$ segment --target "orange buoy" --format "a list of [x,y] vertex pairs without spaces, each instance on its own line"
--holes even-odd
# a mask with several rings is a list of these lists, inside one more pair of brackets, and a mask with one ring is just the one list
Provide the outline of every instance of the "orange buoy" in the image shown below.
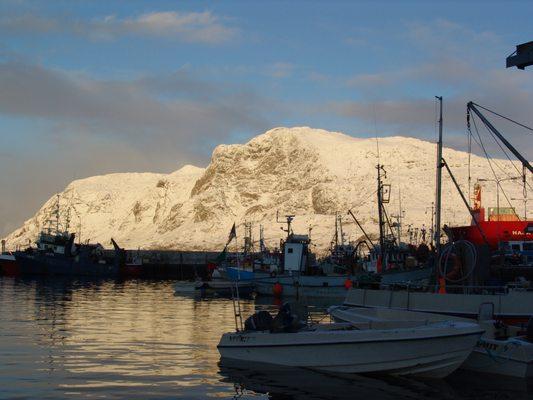
[[349,290],[350,289],[353,287],[353,281],[351,279],[347,278],[344,283],[344,285],[345,289]]
[[441,294],[446,294],[446,279],[444,277],[440,277],[439,280],[439,286],[438,293]]
[[382,272],[382,258],[380,254],[377,259],[376,268],[377,272],[380,273]]
[[282,295],[283,291],[283,286],[278,282],[276,282],[273,287],[272,290],[274,296],[279,297]]

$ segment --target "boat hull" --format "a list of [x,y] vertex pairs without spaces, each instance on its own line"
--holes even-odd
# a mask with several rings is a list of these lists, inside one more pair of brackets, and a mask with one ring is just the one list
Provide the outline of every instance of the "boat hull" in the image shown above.
[[274,287],[278,282],[281,286],[281,295],[293,297],[301,296],[310,297],[333,297],[342,299],[346,296],[347,290],[345,283],[348,278],[345,276],[302,276],[298,277],[286,276],[279,276],[260,279],[255,279],[256,290],[259,295],[274,295]]
[[[461,367],[463,369],[474,371],[522,378],[531,377],[533,373],[533,344],[522,337],[517,337],[505,339],[493,339],[494,321],[481,321],[481,325],[486,331],[476,344],[473,351]],[[370,309],[363,309],[369,315],[378,317],[382,319],[395,319],[399,318],[420,321],[438,321],[449,320],[450,317],[439,314],[404,311],[382,308],[374,308]],[[345,323],[357,323],[360,319],[361,309],[344,306],[335,306],[328,310],[334,321]],[[461,318],[454,318],[454,320],[469,321]]]
[[270,277],[270,274],[265,272],[259,271],[253,271],[249,270],[239,269],[235,267],[225,267],[224,270],[223,275],[226,279],[234,281],[253,281],[257,279],[264,279]]
[[439,331],[433,330],[429,336],[427,332],[405,330],[403,333],[388,331],[374,331],[370,332],[358,331],[311,333],[302,332],[273,334],[265,333],[238,333],[224,334],[218,348],[223,359],[229,359],[308,368],[323,371],[341,373],[380,373],[405,376],[414,376],[436,378],[446,377],[460,366],[471,352],[482,332],[474,323],[471,327],[451,333],[447,327]]
[[254,291],[254,284],[251,282],[235,282],[224,280],[214,280],[210,281],[197,282],[194,289],[206,295],[215,294],[223,296],[231,296],[235,293],[235,289],[238,288],[239,296],[247,296],[251,295]]
[[144,271],[144,268],[142,264],[126,264],[122,266],[121,265],[120,272],[121,277],[126,278],[138,278],[142,276]]
[[463,369],[480,372],[523,378],[533,378],[533,344],[519,339],[514,339],[503,341],[481,338],[471,354],[462,366]]
[[20,275],[20,269],[19,264],[15,256],[9,255],[0,255],[0,274],[6,276],[16,276]]
[[38,275],[77,276],[100,277],[116,277],[119,273],[119,267],[113,264],[93,263],[84,260],[80,260],[75,257],[57,256],[47,255],[47,256],[27,254],[16,255],[20,268],[21,275]]

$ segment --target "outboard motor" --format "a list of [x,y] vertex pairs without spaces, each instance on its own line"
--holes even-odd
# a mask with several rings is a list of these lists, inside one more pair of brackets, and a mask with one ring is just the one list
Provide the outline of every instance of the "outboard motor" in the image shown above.
[[271,333],[288,332],[296,332],[306,324],[308,317],[307,307],[305,307],[295,302],[293,303],[287,303],[283,304],[275,318],[272,320]]
[[259,311],[246,319],[244,326],[246,331],[257,331],[270,330],[272,325],[273,319],[269,312],[265,311]]

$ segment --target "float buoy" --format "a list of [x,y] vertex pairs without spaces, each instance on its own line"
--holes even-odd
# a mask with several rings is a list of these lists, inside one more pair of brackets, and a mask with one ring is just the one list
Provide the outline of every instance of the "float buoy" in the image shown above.
[[442,277],[440,277],[439,280],[439,284],[438,293],[441,294],[446,294],[446,278]]
[[381,273],[382,271],[382,258],[380,254],[377,259],[376,265],[376,269],[378,273]]
[[276,282],[273,287],[272,289],[273,295],[277,297],[281,297],[281,296],[283,292],[283,286],[278,282]]
[[344,283],[344,286],[346,290],[348,290],[352,288],[353,286],[353,281],[351,279],[347,278]]

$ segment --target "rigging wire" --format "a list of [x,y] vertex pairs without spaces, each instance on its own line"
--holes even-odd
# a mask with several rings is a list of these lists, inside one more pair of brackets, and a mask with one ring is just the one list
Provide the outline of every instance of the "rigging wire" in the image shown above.
[[[485,126],[487,130],[493,138],[505,155],[519,175],[520,177],[524,177],[525,171],[520,171],[513,161],[511,159],[508,154],[491,131],[490,131],[486,125]],[[524,188],[527,184],[531,189],[531,186],[527,180],[523,178]],[[501,170],[503,171],[504,169],[498,165]]]
[[[515,163],[510,157],[504,147],[503,147],[495,136],[493,132],[488,128],[486,124],[484,124],[485,127],[496,143],[500,148],[510,162],[511,164],[517,172],[520,177],[523,177],[524,173],[517,167]],[[515,178],[510,175],[506,170],[493,160],[494,164],[506,175],[510,178]],[[527,180],[524,179],[524,183],[532,189],[533,189]]]
[[[476,133],[479,138],[479,140],[473,135],[472,134],[472,138],[477,145],[482,149],[483,149],[483,146],[481,142],[480,143],[481,137],[477,128],[477,124],[475,124],[474,118],[472,118],[476,131]],[[509,178],[516,178],[511,175],[510,175],[508,171],[507,171],[497,163],[493,160],[493,162],[502,172],[504,174]],[[489,156],[487,155],[489,154],[485,153],[486,156]]]
[[376,141],[377,151],[378,165],[380,165],[380,156],[379,143],[377,129],[377,123],[376,116],[375,105],[373,102],[372,106],[374,123],[374,128]]
[[533,128],[530,127],[520,123],[508,117],[502,115],[498,113],[480,105],[476,103],[472,103],[475,105],[487,111],[504,119],[508,121],[516,124],[526,129],[527,129],[533,133]]
[[354,205],[355,208],[355,206],[359,207],[364,205],[377,193],[377,189],[376,189],[366,198],[361,202],[360,202],[356,205]]
[[468,109],[467,111],[467,121],[468,143],[468,198],[469,206],[471,206],[472,195],[471,192],[471,165],[472,143],[472,135],[470,121],[470,113]]
[[[483,143],[482,139],[476,124],[475,119],[472,119],[475,130],[477,135],[479,139],[479,144],[484,153],[490,168],[496,180],[497,185],[497,189],[502,189],[502,192],[507,202],[518,218],[518,215],[514,209],[507,195],[499,183],[499,180],[497,175],[492,165],[491,159],[490,158]],[[497,163],[494,164],[498,165]]]

